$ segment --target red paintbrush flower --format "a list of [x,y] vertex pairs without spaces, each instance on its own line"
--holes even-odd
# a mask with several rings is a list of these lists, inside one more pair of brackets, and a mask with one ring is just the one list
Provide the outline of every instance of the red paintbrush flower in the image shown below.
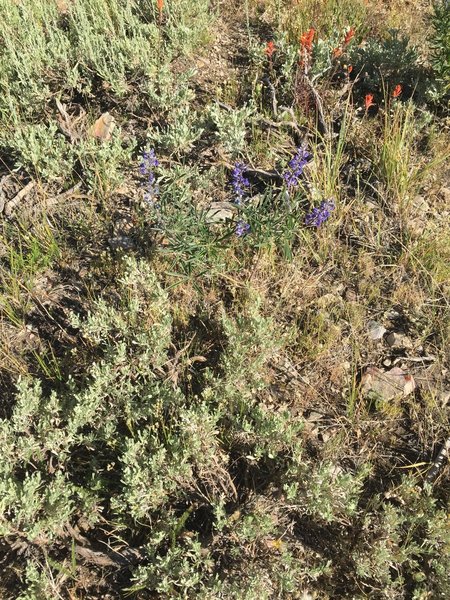
[[339,47],[337,47],[333,50],[332,55],[333,53],[333,58],[338,58],[343,54],[343,50]]
[[372,95],[374,94],[366,94],[365,99],[365,107],[366,111],[372,106],[376,105],[375,104],[373,101],[374,96]]
[[399,97],[402,92],[402,86],[399,84],[397,84],[394,89],[392,93],[392,97],[395,98]]
[[347,46],[353,38],[355,34],[355,28],[353,27],[351,27],[345,36],[344,41],[344,46]]
[[353,68],[352,64],[351,66],[350,64],[347,69],[348,74],[350,74],[352,72]]
[[159,12],[160,16],[161,15],[164,7],[164,0],[157,0],[157,8]]
[[309,53],[310,53],[312,49],[312,45],[315,33],[315,29],[314,28],[310,28],[307,32],[303,33],[300,39],[301,47]]
[[266,46],[265,51],[266,55],[270,58],[271,58],[276,49],[275,45],[273,41],[269,41]]

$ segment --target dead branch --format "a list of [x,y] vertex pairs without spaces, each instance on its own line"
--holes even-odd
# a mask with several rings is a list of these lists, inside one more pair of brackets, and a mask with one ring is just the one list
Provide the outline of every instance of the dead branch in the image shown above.
[[325,121],[323,106],[320,96],[317,91],[313,84],[309,78],[305,73],[300,75],[299,83],[305,86],[309,92],[313,100],[315,107],[317,118],[319,131],[325,136],[329,135],[328,127]]
[[25,198],[34,187],[36,182],[30,181],[26,186],[15,195],[12,199],[5,203],[4,210],[4,214],[9,217],[16,206],[20,203],[23,198]]

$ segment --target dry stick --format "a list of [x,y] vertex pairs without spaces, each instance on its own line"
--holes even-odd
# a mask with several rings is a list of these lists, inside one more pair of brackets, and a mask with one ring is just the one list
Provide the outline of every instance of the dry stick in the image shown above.
[[4,175],[0,180],[0,213],[2,213],[5,205],[8,201],[7,197],[3,189],[5,182],[7,182],[10,176],[11,175]]
[[133,548],[129,547],[122,549],[120,553],[112,549],[105,553],[93,549],[88,539],[80,533],[77,529],[73,528],[70,524],[66,524],[65,527],[70,536],[77,542],[74,548],[76,553],[79,557],[92,564],[105,567],[110,566],[119,567],[125,567],[138,563],[143,560],[144,556],[140,549]]
[[75,545],[75,552],[78,556],[91,564],[103,567],[108,567],[125,568],[139,563],[144,559],[144,555],[139,551],[134,549],[128,548],[123,549],[120,553],[113,551],[107,553],[99,552],[83,546]]
[[450,438],[449,436],[443,445],[427,475],[426,480],[428,483],[432,483],[434,481],[442,467],[445,461],[448,456],[450,448]]
[[268,87],[270,94],[272,104],[272,108],[273,114],[276,118],[278,114],[278,106],[275,87],[272,82],[271,83],[270,77],[267,77],[265,81]]
[[4,211],[5,216],[10,216],[13,210],[26,195],[32,190],[35,185],[35,181],[31,181],[21,190],[10,200],[5,204]]
[[321,99],[318,93],[313,84],[309,78],[306,74],[302,74],[301,80],[306,86],[310,92],[313,98],[316,110],[317,117],[318,121],[319,129],[324,136],[326,136],[329,134],[327,125],[325,121],[323,107]]

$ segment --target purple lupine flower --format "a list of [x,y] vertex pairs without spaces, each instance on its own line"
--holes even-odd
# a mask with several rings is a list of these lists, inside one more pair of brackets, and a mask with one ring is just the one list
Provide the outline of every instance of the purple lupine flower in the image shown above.
[[140,166],[140,170],[142,175],[147,175],[153,171],[153,169],[159,166],[159,162],[156,157],[154,149],[149,150],[144,152],[142,156],[142,160]]
[[142,175],[146,177],[146,181],[144,185],[145,190],[144,195],[144,199],[150,206],[154,206],[155,199],[159,193],[159,187],[156,182],[156,176],[153,170],[159,166],[159,162],[156,156],[154,149],[143,152],[142,159],[140,165],[140,171]]
[[284,171],[282,175],[285,182],[288,188],[291,189],[296,187],[299,185],[301,176],[302,176],[304,168],[311,156],[311,155],[307,150],[305,145],[303,145],[298,148],[296,153],[294,157],[290,160],[288,164],[288,168]]
[[250,233],[250,225],[244,221],[243,220],[239,220],[236,225],[235,232],[236,236],[241,237],[242,237]]
[[330,216],[331,212],[335,209],[335,202],[331,199],[329,200],[322,201],[319,207],[313,208],[311,212],[306,215],[305,220],[305,225],[310,226],[320,227]]
[[231,183],[235,196],[235,203],[239,205],[242,203],[243,198],[247,191],[250,186],[250,183],[248,179],[244,177],[244,172],[246,169],[246,165],[240,162],[236,162],[232,172],[232,183]]

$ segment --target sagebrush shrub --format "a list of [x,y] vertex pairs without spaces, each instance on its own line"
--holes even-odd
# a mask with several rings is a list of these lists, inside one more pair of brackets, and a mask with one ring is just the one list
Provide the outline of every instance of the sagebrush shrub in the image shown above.
[[432,52],[431,56],[433,69],[438,79],[438,95],[448,94],[450,87],[450,3],[446,0],[438,0],[433,5],[433,13],[431,18],[433,29],[433,34],[431,38],[431,48]]

